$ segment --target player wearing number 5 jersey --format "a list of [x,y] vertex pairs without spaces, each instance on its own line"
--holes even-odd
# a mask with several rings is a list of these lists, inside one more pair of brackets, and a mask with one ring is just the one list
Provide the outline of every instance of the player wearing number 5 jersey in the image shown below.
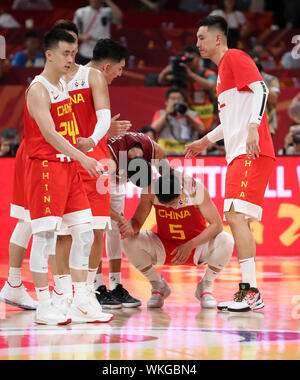
[[239,311],[244,311],[261,309],[264,304],[257,286],[256,279],[255,257],[256,253],[255,241],[249,225],[251,219],[261,220],[262,212],[262,204],[266,187],[274,164],[274,151],[270,131],[265,110],[268,94],[268,90],[254,62],[245,52],[235,49],[228,49],[227,42],[227,22],[220,16],[210,16],[200,21],[197,36],[197,45],[202,57],[211,59],[218,67],[217,91],[219,108],[220,125],[200,140],[188,145],[185,153],[187,157],[193,157],[203,150],[209,143],[224,139],[228,167],[227,170],[225,190],[224,213],[233,234],[242,274],[242,282],[233,302],[226,302],[219,305],[220,310]]
[[[216,308],[216,301],[212,294],[213,283],[218,274],[226,265],[232,255],[233,247],[233,240],[230,234],[224,232],[220,216],[207,191],[203,185],[186,176],[179,178],[173,174],[161,177],[152,185],[151,190],[147,189],[142,192],[141,201],[131,221],[120,225],[120,231],[125,238],[122,243],[124,252],[129,260],[152,284],[152,296],[148,303],[149,308],[158,308],[163,306],[164,301],[169,295],[171,291],[165,280],[155,270],[154,265],[190,265],[201,266],[208,262],[208,267],[202,280],[198,284],[195,295],[203,308]],[[156,209],[157,233],[150,231],[140,231],[143,225],[151,211],[152,207]]]

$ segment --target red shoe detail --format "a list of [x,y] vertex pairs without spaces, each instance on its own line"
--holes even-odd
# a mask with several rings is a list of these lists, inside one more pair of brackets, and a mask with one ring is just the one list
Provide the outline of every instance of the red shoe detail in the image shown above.
[[8,285],[12,288],[20,288],[22,285],[22,281],[21,284],[17,286],[13,286],[8,282],[10,281],[7,281]]

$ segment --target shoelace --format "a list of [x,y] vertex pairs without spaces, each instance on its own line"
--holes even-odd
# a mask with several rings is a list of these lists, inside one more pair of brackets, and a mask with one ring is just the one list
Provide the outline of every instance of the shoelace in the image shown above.
[[96,293],[100,294],[100,295],[104,302],[105,301],[111,301],[113,298],[111,294],[107,291],[104,291],[100,293],[98,292]]
[[113,296],[116,294],[118,298],[120,295],[121,297],[128,296],[128,294],[129,294],[127,290],[122,287],[124,286],[119,286],[116,288],[111,292]]
[[236,292],[234,296],[235,302],[242,302],[247,295],[248,294],[248,290],[241,290],[237,292],[237,294]]

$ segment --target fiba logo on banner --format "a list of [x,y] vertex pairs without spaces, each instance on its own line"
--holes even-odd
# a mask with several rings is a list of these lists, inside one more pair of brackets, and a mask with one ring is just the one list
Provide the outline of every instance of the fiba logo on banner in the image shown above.
[[296,45],[293,49],[291,55],[292,53],[292,57],[296,60],[300,58],[300,35],[295,35],[294,37],[293,35],[292,42],[293,44],[297,44]]
[[0,35],[0,59],[5,59],[6,57],[6,42],[5,37]]

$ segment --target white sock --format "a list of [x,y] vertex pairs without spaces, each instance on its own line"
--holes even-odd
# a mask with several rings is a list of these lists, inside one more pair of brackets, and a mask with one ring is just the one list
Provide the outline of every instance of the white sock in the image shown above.
[[202,279],[201,282],[206,290],[212,291],[213,284],[219,273],[219,272],[214,271],[210,268],[208,267],[205,273],[205,274]]
[[87,285],[89,286],[93,286],[94,288],[95,284],[95,279],[97,272],[98,268],[92,269],[94,268],[90,268],[89,270],[88,268],[87,279]]
[[57,275],[53,275],[54,288],[54,292],[58,295],[62,295],[62,291],[61,290],[59,278],[61,276]]
[[71,275],[67,274],[65,275],[61,275],[59,276],[60,292],[65,296],[72,299],[73,295],[72,279]]
[[45,302],[46,301],[50,300],[51,296],[50,295],[49,287],[43,287],[41,288],[35,288],[37,296],[38,302],[41,303]]
[[121,284],[121,273],[119,272],[117,273],[110,273],[109,280],[110,286],[110,290],[114,290],[118,284]]
[[242,276],[242,282],[245,283],[249,283],[251,288],[252,287],[257,288],[256,275],[256,266],[255,259],[256,258],[252,257],[251,258],[239,260],[240,267]]
[[17,287],[21,285],[22,281],[21,280],[21,268],[17,268],[11,267],[9,269],[9,273],[8,280],[9,284],[13,287]]
[[74,301],[78,300],[79,298],[80,300],[84,297],[86,297],[86,282],[73,282],[74,292]]
[[97,273],[95,277],[95,285],[94,283],[95,289],[96,289],[103,285],[104,285],[103,278],[103,277],[102,273]]

